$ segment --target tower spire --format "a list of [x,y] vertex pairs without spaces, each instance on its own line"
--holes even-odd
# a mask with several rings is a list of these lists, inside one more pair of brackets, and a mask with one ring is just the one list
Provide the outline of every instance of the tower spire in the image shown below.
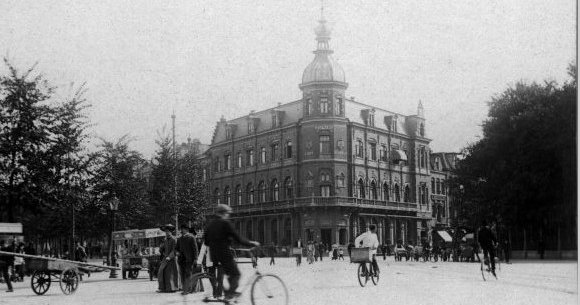
[[321,0],[321,15],[320,20],[325,20],[324,15],[324,0]]

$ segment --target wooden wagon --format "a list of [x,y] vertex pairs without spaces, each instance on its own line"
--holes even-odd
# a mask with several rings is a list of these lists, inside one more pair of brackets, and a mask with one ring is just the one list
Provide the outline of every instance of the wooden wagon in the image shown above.
[[23,257],[28,270],[32,271],[31,284],[32,290],[38,295],[42,295],[46,293],[53,282],[58,283],[63,293],[69,295],[75,292],[78,287],[80,279],[80,269],[89,267],[101,269],[114,269],[119,270],[119,268],[92,264],[81,262],[60,259],[40,256],[0,251],[0,255]]

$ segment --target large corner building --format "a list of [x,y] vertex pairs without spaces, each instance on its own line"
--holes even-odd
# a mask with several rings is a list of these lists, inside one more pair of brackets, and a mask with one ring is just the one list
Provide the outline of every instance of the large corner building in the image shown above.
[[434,159],[436,155],[430,153],[423,108],[420,102],[414,115],[403,115],[368,105],[345,97],[348,86],[344,71],[332,57],[332,51],[329,44],[330,32],[325,20],[320,20],[315,32],[317,44],[314,59],[304,70],[301,83],[302,99],[280,104],[273,108],[255,112],[232,120],[221,119],[217,124],[210,147],[206,153],[212,205],[221,203],[230,205],[233,209],[232,219],[238,232],[253,240],[287,246],[297,239],[321,241],[328,245],[335,244],[346,245],[371,224],[377,224],[380,243],[392,243],[398,240],[414,243],[429,239],[434,230],[448,225],[449,207],[445,184],[447,175]]

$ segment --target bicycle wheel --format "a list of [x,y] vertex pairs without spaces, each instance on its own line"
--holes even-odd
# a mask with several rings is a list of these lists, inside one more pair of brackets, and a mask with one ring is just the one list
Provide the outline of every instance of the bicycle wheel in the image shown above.
[[379,281],[379,274],[371,262],[371,269],[370,276],[372,281],[374,285],[377,285]]
[[368,281],[369,277],[365,267],[366,263],[361,263],[359,265],[357,273],[358,281],[361,287],[364,287]]
[[262,274],[256,278],[252,284],[251,291],[251,301],[252,305],[271,304],[287,305],[289,301],[288,291],[284,283],[277,275],[269,274]]
[[481,263],[480,265],[482,277],[485,282],[486,280],[486,272],[488,272],[487,269],[487,265],[485,263],[485,259],[480,259],[480,263]]
[[199,273],[193,275],[192,280],[192,286],[193,284],[192,291],[197,295],[201,295],[205,299],[213,298],[221,296],[221,292],[217,291],[216,286],[216,279],[212,276],[206,273]]

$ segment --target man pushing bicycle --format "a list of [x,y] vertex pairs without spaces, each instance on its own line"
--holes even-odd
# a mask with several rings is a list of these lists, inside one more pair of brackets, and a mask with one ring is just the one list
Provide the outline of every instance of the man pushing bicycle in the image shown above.
[[256,247],[261,244],[255,241],[250,241],[238,235],[235,231],[230,221],[228,220],[232,210],[229,206],[220,203],[216,208],[215,213],[217,217],[208,224],[205,232],[204,239],[205,244],[209,247],[211,259],[214,264],[219,264],[223,268],[224,274],[228,276],[229,288],[224,294],[227,301],[240,295],[236,291],[239,284],[239,280],[241,275],[233,256],[231,249],[231,242],[234,241],[241,245],[252,247]]

